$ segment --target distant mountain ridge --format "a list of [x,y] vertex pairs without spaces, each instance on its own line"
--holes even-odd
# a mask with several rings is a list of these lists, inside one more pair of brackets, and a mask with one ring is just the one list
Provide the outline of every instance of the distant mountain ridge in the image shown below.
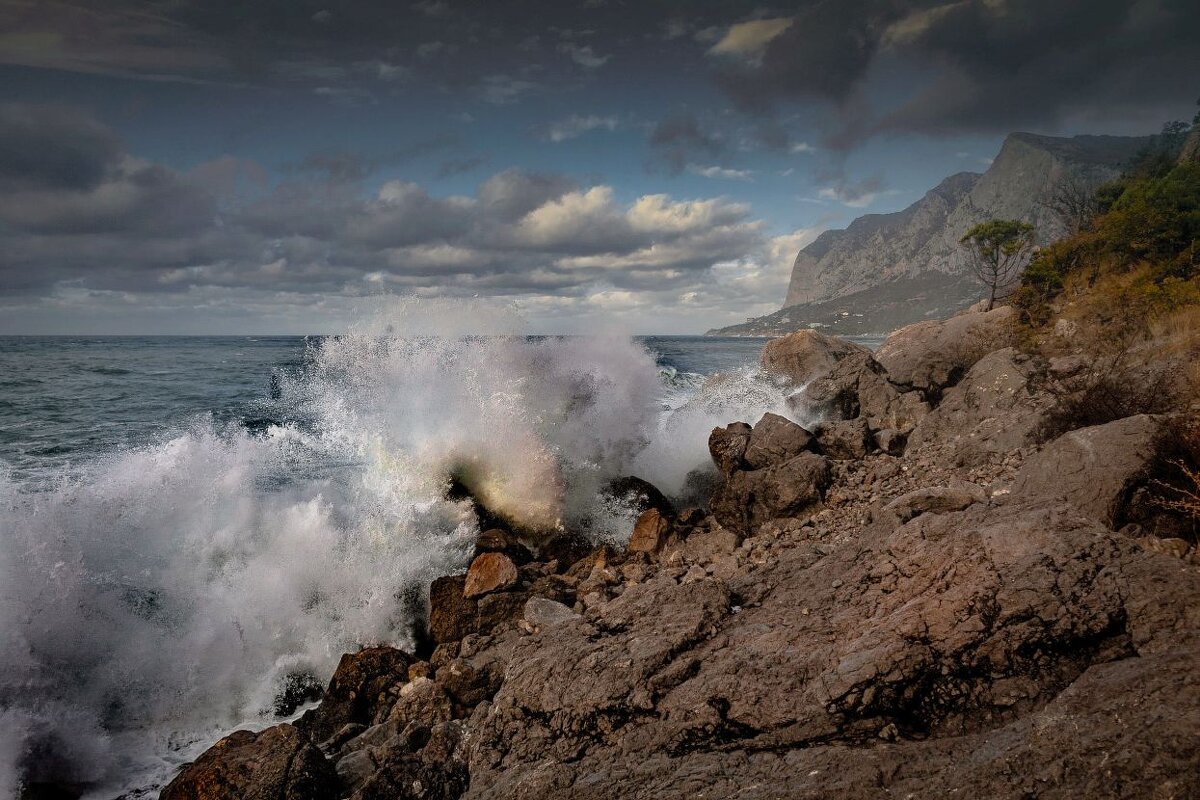
[[[953,313],[982,296],[967,279],[969,266],[959,240],[974,223],[993,218],[1021,219],[1035,225],[1039,244],[1061,237],[1062,225],[1041,203],[1069,175],[1099,182],[1116,176],[1122,167],[1153,142],[1155,137],[1079,136],[1064,138],[1014,132],[1007,137],[995,159],[985,173],[961,172],[947,178],[906,209],[888,214],[870,214],[856,219],[845,229],[825,231],[797,254],[782,311],[710,333],[730,335],[776,335],[809,326],[837,326],[848,320],[857,328],[846,332],[883,332],[912,321]],[[881,303],[891,309],[881,317],[876,311]]]

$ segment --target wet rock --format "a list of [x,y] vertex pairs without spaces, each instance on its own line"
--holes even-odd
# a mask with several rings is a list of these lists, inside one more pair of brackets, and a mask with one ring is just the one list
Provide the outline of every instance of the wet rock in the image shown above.
[[674,515],[674,506],[659,489],[647,481],[635,476],[625,476],[610,481],[603,491],[603,495],[621,506],[637,514],[653,508],[665,517]]
[[883,510],[895,516],[899,521],[906,522],[923,513],[940,514],[964,510],[975,503],[986,502],[986,495],[982,488],[972,484],[960,483],[953,486],[920,488],[906,493],[885,505]]
[[560,571],[564,571],[572,565],[589,554],[593,548],[592,543],[582,536],[574,532],[568,531],[558,531],[541,544],[538,550],[538,558],[544,562],[556,562]]
[[388,714],[385,721],[397,724],[400,729],[413,722],[426,727],[451,719],[452,715],[451,701],[443,689],[428,677],[419,677],[404,684],[399,690],[397,699]]
[[1012,344],[1015,317],[1011,307],[1003,306],[990,311],[970,310],[943,321],[926,321],[915,323],[893,332],[875,352],[874,357],[886,370],[891,381],[937,395],[960,380],[973,365],[985,355]]
[[395,747],[378,754],[376,770],[350,794],[350,800],[456,800],[465,792],[469,779],[465,763],[457,755],[462,738],[461,722],[454,721],[436,724],[429,731],[427,742],[419,749]]
[[234,797],[249,800],[327,800],[338,795],[338,780],[334,767],[298,728],[283,723],[260,732],[238,731],[220,740],[194,762],[183,769],[162,791],[160,800],[227,800]]
[[323,742],[349,723],[371,724],[390,687],[406,678],[408,666],[416,659],[398,649],[384,646],[363,649],[357,653],[343,655],[331,680],[321,703],[308,719],[307,730],[313,741]]
[[736,471],[714,495],[711,502],[711,512],[721,525],[742,535],[749,535],[760,525],[772,519],[800,515],[822,500],[824,489],[829,485],[831,474],[828,460],[821,456],[806,452],[781,465],[761,470]]
[[747,469],[760,469],[780,464],[793,458],[809,448],[813,440],[813,435],[801,426],[781,416],[768,412],[753,427],[742,458]]
[[430,615],[429,622],[430,634],[434,641],[439,644],[459,640],[476,629],[477,603],[472,599],[464,597],[466,575],[439,577],[432,582],[430,592]]
[[747,423],[736,422],[730,424],[723,428],[716,428],[711,432],[708,442],[709,451],[714,462],[721,471],[727,475],[733,471],[745,467],[744,456],[749,445],[752,429]]
[[464,583],[463,594],[465,598],[477,598],[488,593],[507,589],[517,584],[518,574],[516,566],[510,558],[502,553],[486,552],[476,557],[471,564]]
[[512,534],[500,528],[492,528],[481,533],[477,538],[475,546],[475,558],[484,553],[499,553],[505,555],[516,565],[522,565],[531,561],[533,557],[529,550]]
[[627,553],[636,553],[657,554],[665,543],[670,534],[671,528],[670,524],[657,509],[652,508],[645,511],[638,519],[626,548]]
[[865,419],[856,419],[823,423],[818,432],[817,441],[821,452],[831,458],[840,460],[863,459],[870,451],[872,446],[870,434]]
[[1062,500],[1088,516],[1111,527],[1116,523],[1121,505],[1133,485],[1147,476],[1156,452],[1155,439],[1162,425],[1159,418],[1146,415],[1138,415],[1102,425],[1072,431],[1047,444],[1044,449],[1030,457],[1018,473],[1011,491],[1013,497],[1025,500],[1036,498]]
[[797,386],[803,385],[830,372],[844,359],[851,355],[870,353],[867,349],[853,343],[810,330],[802,330],[768,342],[760,355],[760,364],[768,372],[788,378]]

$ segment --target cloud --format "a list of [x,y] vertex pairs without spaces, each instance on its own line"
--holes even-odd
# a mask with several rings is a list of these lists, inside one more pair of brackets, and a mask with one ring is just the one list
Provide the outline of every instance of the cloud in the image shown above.
[[894,190],[887,189],[881,177],[876,176],[858,181],[852,181],[841,178],[835,184],[821,188],[818,192],[818,199],[835,201],[851,208],[864,208],[873,204],[878,197],[887,194],[895,194]]
[[663,163],[672,174],[679,174],[690,164],[701,159],[717,157],[725,152],[726,146],[720,137],[705,130],[694,114],[684,113],[662,119],[652,130],[649,141],[657,159]]
[[544,129],[543,137],[551,142],[558,143],[579,137],[589,132],[597,130],[615,131],[620,123],[616,116],[583,115],[572,115],[563,119],[551,123]]
[[516,78],[502,74],[484,76],[481,86],[481,93],[483,101],[496,105],[507,105],[515,102],[524,94],[538,88],[538,84],[534,82]]
[[596,69],[606,64],[610,59],[612,55],[598,55],[590,45],[582,46],[569,42],[565,42],[558,45],[558,51],[569,56],[573,62],[587,69]]
[[872,136],[898,131],[927,133],[1006,132],[1028,126],[1056,126],[1073,116],[1108,121],[1166,114],[1171,106],[1186,107],[1195,91],[1178,77],[1200,73],[1200,5],[1180,0],[1130,3],[1125,0],[1099,0],[1093,3],[1049,3],[1039,0],[908,0],[843,0],[813,3],[797,11],[792,24],[767,38],[745,35],[745,49],[728,33],[718,44],[735,53],[748,48],[756,57],[723,59],[717,65],[717,81],[742,110],[764,114],[788,102],[829,101],[837,114],[829,123],[828,145],[847,149]]
[[770,42],[778,37],[794,24],[794,18],[759,19],[732,25],[721,39],[714,44],[708,52],[715,55],[734,56],[752,60],[759,59]]
[[95,187],[115,164],[121,150],[120,141],[111,130],[74,110],[65,107],[13,104],[0,107],[0,190],[11,191],[34,187],[47,187],[65,189],[87,189]]
[[748,181],[753,179],[753,172],[748,170],[731,169],[713,165],[708,166],[704,166],[692,164],[687,166],[687,171],[700,176],[710,178],[731,180]]
[[[273,184],[255,163],[226,157],[181,173],[133,156],[118,145],[95,148],[96,174],[86,182],[65,181],[56,169],[25,165],[0,200],[0,303],[13,313],[9,320],[32,319],[36,308],[50,309],[85,291],[100,306],[120,303],[165,308],[201,296],[230,308],[253,303],[292,308],[307,295],[315,304],[386,290],[422,296],[498,295],[542,303],[550,296],[563,299],[557,308],[585,308],[595,303],[649,308],[688,293],[707,298],[714,264],[766,252],[769,239],[747,205],[722,198],[677,199],[665,194],[648,194],[627,202],[605,184],[581,185],[565,176],[509,170],[493,174],[470,195],[437,195],[413,181],[388,180],[366,195],[358,160],[337,156],[314,157]],[[66,139],[110,141],[108,128],[83,115],[58,116],[43,109],[0,106],[0,141],[19,141],[19,135],[51,142],[52,132]]]

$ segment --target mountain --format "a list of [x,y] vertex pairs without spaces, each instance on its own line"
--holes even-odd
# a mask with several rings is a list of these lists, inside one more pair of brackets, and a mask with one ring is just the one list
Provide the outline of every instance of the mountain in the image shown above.
[[849,333],[879,333],[920,319],[951,314],[980,298],[982,291],[969,276],[965,252],[957,242],[974,223],[993,218],[1021,219],[1036,225],[1038,243],[1051,242],[1065,233],[1060,223],[1042,203],[1067,177],[1093,183],[1112,178],[1141,151],[1151,145],[1154,137],[1077,136],[1068,139],[1016,132],[1008,136],[990,167],[983,173],[962,172],[949,177],[904,210],[888,214],[871,214],[856,219],[844,230],[827,230],[797,254],[783,310],[774,314],[709,333],[728,335],[774,335],[811,326],[831,326]]

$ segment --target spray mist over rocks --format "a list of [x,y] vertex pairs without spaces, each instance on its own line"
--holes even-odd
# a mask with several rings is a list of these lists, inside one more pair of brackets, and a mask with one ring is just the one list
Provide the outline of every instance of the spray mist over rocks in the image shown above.
[[597,500],[606,481],[632,472],[677,495],[693,470],[709,468],[706,434],[717,423],[784,407],[782,392],[765,379],[732,380],[704,389],[695,381],[661,374],[647,348],[626,337],[525,338],[521,320],[509,310],[475,303],[404,303],[388,305],[348,333],[311,344],[302,370],[276,387],[290,418],[253,435],[240,425],[195,418],[161,441],[96,459],[35,490],[0,473],[0,798],[16,795],[21,781],[57,781],[87,786],[87,797],[143,796],[219,736],[236,726],[261,727],[276,721],[281,691],[300,679],[324,683],[342,653],[376,642],[410,648],[430,580],[465,567],[479,528],[470,503],[446,499],[451,476],[460,476],[489,507],[530,528],[568,527],[604,540],[627,536],[633,520]]

